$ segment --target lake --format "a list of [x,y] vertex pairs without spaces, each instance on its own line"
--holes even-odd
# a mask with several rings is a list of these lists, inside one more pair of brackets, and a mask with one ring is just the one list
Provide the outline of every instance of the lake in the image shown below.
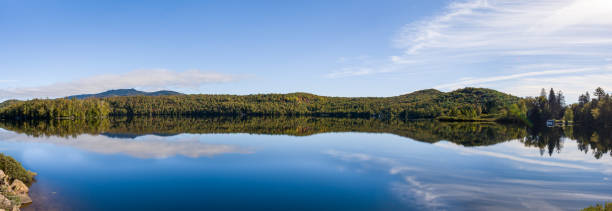
[[365,119],[261,117],[169,118],[120,118],[95,121],[0,122],[0,147],[4,153],[14,157],[28,169],[38,173],[30,193],[34,202],[21,210],[354,210],[575,210],[606,201],[612,202],[612,135],[609,129],[592,129],[575,127],[530,129],[517,126],[491,123],[448,123],[432,121],[410,121]]

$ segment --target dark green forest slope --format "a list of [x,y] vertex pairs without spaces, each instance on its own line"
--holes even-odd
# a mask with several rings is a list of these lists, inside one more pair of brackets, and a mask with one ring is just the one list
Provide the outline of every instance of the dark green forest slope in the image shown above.
[[109,116],[283,116],[318,116],[351,117],[399,118],[406,119],[435,118],[453,120],[494,120],[505,115],[504,109],[519,102],[520,98],[489,89],[479,88],[464,88],[449,92],[442,92],[433,89],[423,90],[404,95],[392,97],[328,97],[305,93],[274,94],[234,95],[201,95],[139,96],[129,96],[81,99],[54,99],[42,100],[38,99],[14,103],[10,105],[0,109],[0,117],[7,119],[46,119],[69,118],[77,119],[98,118]]
[[0,103],[0,109],[5,108],[3,107],[7,107],[14,104],[21,102],[22,101],[16,100],[7,100],[5,101]]

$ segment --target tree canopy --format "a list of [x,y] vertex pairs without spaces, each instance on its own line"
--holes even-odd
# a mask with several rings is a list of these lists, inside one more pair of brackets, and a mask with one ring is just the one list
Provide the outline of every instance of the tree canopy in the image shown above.
[[320,116],[353,117],[401,118],[408,119],[433,118],[470,120],[485,119],[494,119],[500,116],[500,112],[504,107],[518,102],[520,98],[489,89],[477,88],[465,88],[446,93],[431,89],[394,97],[328,97],[305,93],[274,94],[234,95],[202,95],[138,96],[128,96],[82,99],[56,99],[44,100],[38,99],[16,103],[0,109],[0,117],[5,118],[38,119],[77,118],[99,118],[109,116]]

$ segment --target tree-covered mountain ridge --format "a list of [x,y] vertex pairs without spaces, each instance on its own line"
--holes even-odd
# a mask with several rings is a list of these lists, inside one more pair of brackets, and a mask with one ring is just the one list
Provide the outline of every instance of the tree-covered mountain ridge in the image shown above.
[[512,104],[516,104],[521,98],[490,89],[469,87],[447,92],[443,92],[433,89],[422,90],[403,95],[391,97],[331,97],[305,93],[274,94],[222,95],[198,94],[147,96],[143,95],[127,96],[112,96],[108,97],[79,99],[73,98],[51,99],[37,99],[20,102],[14,102],[10,105],[0,109],[0,118],[40,119],[69,118],[96,118],[108,116],[153,116],[157,115],[176,116],[238,116],[242,115],[257,116],[272,116],[276,115],[297,116],[375,117],[380,118],[401,118],[405,119],[436,118],[450,120],[495,120],[503,116],[505,108]]
[[183,94],[175,91],[163,90],[152,92],[148,92],[137,90],[133,88],[131,89],[118,89],[110,90],[103,92],[95,94],[83,94],[70,96],[66,97],[70,99],[73,98],[79,99],[96,98],[103,98],[121,96],[153,96],[176,95],[181,95]]

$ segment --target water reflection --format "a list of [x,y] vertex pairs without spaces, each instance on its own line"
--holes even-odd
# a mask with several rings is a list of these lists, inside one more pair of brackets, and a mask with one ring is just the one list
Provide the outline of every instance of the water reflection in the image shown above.
[[[365,172],[377,171],[381,174],[387,174],[395,179],[389,185],[390,191],[399,199],[419,210],[576,210],[582,207],[575,203],[584,203],[590,201],[607,201],[612,200],[612,196],[604,187],[610,186],[607,180],[596,179],[575,174],[577,171],[594,175],[599,175],[601,169],[587,163],[577,164],[571,164],[555,161],[543,161],[529,158],[516,152],[496,152],[492,150],[469,148],[458,149],[449,144],[441,143],[444,148],[461,151],[461,157],[449,152],[450,157],[456,161],[449,164],[427,161],[423,164],[406,159],[373,155],[364,153],[340,151],[327,151],[323,153]],[[502,162],[485,162],[480,165],[473,165],[480,160],[486,160],[486,157],[491,157],[511,160],[511,166]],[[535,174],[530,170],[525,171],[521,163],[528,164],[540,170],[546,169],[549,171]],[[604,164],[603,168],[611,166]],[[489,165],[495,163],[499,166]],[[560,174],[565,176],[556,176]]]
[[489,123],[450,123],[431,121],[407,121],[368,119],[317,118],[237,118],[221,117],[217,118],[157,118],[109,119],[91,122],[67,121],[27,122],[0,122],[0,149],[24,163],[26,167],[39,173],[37,182],[32,189],[34,204],[24,210],[112,210],[118,207],[122,210],[240,210],[251,209],[284,210],[288,209],[303,210],[574,210],[602,201],[611,201],[612,157],[605,155],[610,153],[610,133],[603,130],[574,127],[530,129],[518,126]]
[[607,154],[612,155],[612,128],[595,128],[575,126],[563,128],[558,127],[552,128],[533,128],[528,130],[528,135],[521,140],[527,147],[536,147],[540,149],[540,154],[547,154],[551,156],[555,152],[560,153],[564,143],[563,139],[570,139],[576,141],[578,144],[578,149],[587,154],[590,150],[593,156],[598,159]]
[[87,134],[79,135],[73,135],[73,139],[52,136],[44,137],[25,137],[21,135],[6,133],[0,133],[0,140],[7,142],[47,143],[53,143],[59,145],[70,146],[89,151],[104,154],[124,154],[139,158],[165,158],[180,155],[195,158],[203,156],[212,156],[231,153],[251,153],[252,150],[231,145],[219,144],[208,144],[199,141],[194,137],[182,137],[172,140],[167,140],[157,136],[143,136],[134,140],[126,140],[111,138],[104,136],[96,136]]
[[[242,118],[228,117],[206,118],[194,118],[150,117],[148,118],[116,118],[97,121],[68,121],[64,120],[19,122],[9,121],[0,122],[0,127],[9,130],[35,137],[53,137],[76,138],[85,134],[94,135],[100,135],[111,138],[126,139],[136,139],[142,136],[153,135],[162,137],[183,134],[203,134],[236,133],[303,136],[334,132],[352,132],[389,133],[423,142],[434,143],[441,141],[449,141],[464,146],[488,146],[512,140],[519,140],[527,147],[534,147],[540,149],[540,154],[552,156],[555,152],[559,153],[563,147],[565,138],[577,141],[579,149],[586,153],[591,152],[594,157],[599,158],[607,154],[612,155],[612,129],[606,128],[586,128],[582,127],[554,128],[527,128],[514,125],[504,125],[493,123],[455,123],[431,121],[412,121],[345,118],[283,117],[246,117]],[[164,142],[151,141],[146,143],[138,142],[121,144],[124,148],[139,149],[174,149],[188,156],[213,155],[217,152],[230,151],[246,151],[234,149],[228,146],[197,146],[198,142],[187,142],[180,145],[168,145]],[[74,141],[69,145],[86,145],[87,148],[96,149],[101,146],[88,146],[80,141]],[[207,150],[195,152],[185,152],[201,147]],[[163,156],[164,152],[160,150],[158,155],[137,155],[140,156]],[[94,137],[90,137],[86,139],[93,141]],[[104,143],[110,145],[114,143]]]

